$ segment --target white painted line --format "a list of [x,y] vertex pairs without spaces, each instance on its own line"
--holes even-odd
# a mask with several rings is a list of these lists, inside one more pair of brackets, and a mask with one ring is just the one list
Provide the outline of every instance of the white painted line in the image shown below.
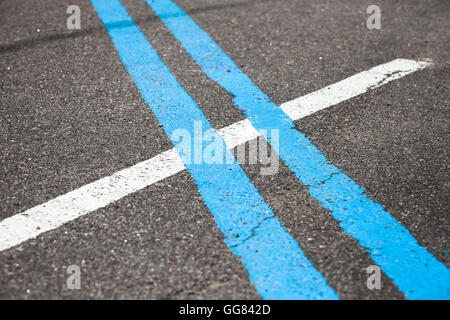
[[223,138],[228,148],[231,149],[239,145],[246,143],[246,142],[258,137],[261,134],[256,130],[248,119],[245,119],[223,128],[218,130],[219,133]]
[[354,97],[364,93],[368,90],[382,85],[424,68],[430,65],[431,61],[417,61],[405,59],[397,59],[388,63],[377,66],[369,70],[362,72],[319,90],[293,100],[285,103],[280,106],[285,113],[294,120],[298,120],[311,114]]
[[93,182],[58,197],[47,202],[5,219],[0,222],[0,252],[46,232],[57,228],[65,223],[105,206],[130,194],[177,173],[185,168],[175,148],[173,148],[152,158]]
[[[128,195],[173,175],[185,169],[184,165],[174,147],[152,158],[81,187],[42,204],[0,221],[0,252],[37,236],[45,232],[55,229],[68,222],[103,207]],[[390,62],[360,73],[325,88],[280,105],[281,109],[295,121],[313,113],[344,101],[361,94],[372,88],[379,86],[428,66],[432,63],[428,61],[416,61],[404,59],[397,59]],[[223,137],[227,145],[231,149],[259,136],[257,131],[248,120],[243,120],[218,130]]]

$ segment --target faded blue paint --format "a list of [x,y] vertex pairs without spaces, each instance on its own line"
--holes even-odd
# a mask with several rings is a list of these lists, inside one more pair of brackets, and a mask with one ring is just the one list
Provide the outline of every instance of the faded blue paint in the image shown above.
[[279,129],[279,156],[295,174],[303,184],[309,186],[309,193],[323,204],[339,222],[344,231],[357,239],[362,247],[367,247],[372,258],[397,285],[400,290],[410,299],[450,299],[450,274],[448,269],[424,248],[419,245],[412,235],[378,204],[369,199],[362,188],[326,159],[324,155],[300,132],[296,130],[293,121],[258,88],[202,29],[171,0],[147,0],[148,3],[206,74],[234,96],[234,102],[245,114],[257,130],[266,129]]
[[[298,244],[274,216],[271,210],[235,160],[232,164],[202,164],[186,163],[186,166],[196,183],[205,203],[214,216],[218,226],[225,236],[225,242],[246,266],[251,280],[262,297],[266,299],[338,299],[333,289],[327,285],[326,281],[305,256]],[[196,103],[181,86],[141,32],[118,0],[90,0],[104,24],[123,62],[132,78],[169,137],[178,129],[185,129],[194,137],[194,130],[199,130],[199,121],[204,132],[213,129]],[[233,157],[225,147],[224,156]],[[174,138],[172,142],[177,146],[178,139]],[[217,133],[215,139],[222,139]]]

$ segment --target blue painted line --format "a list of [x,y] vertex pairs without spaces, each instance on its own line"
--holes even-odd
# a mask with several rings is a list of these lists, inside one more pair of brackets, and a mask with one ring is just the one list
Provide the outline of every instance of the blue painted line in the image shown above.
[[[262,297],[266,299],[339,299],[333,289],[328,286],[325,279],[314,267],[301,250],[298,244],[274,216],[271,210],[236,161],[230,164],[225,164],[227,157],[233,158],[231,152],[224,147],[224,164],[197,164],[187,161],[186,166],[196,183],[206,205],[212,213],[218,226],[225,236],[225,242],[246,266],[251,280]],[[187,130],[193,138],[195,130],[199,130],[199,121],[204,132],[213,129],[196,103],[181,86],[136,25],[118,0],[90,0],[104,24],[118,52],[120,57],[141,93],[178,150],[178,139],[172,138],[174,132],[181,128]],[[219,139],[225,145],[220,135],[216,134],[215,139]],[[205,150],[210,145],[204,145]]]
[[[233,95],[235,105],[242,110],[257,130],[268,129],[279,129],[279,147],[278,152],[281,158],[300,180],[303,184],[309,186],[309,191],[312,196],[321,202],[324,207],[330,210],[332,215],[340,224],[344,231],[357,239],[362,247],[367,247],[372,258],[397,285],[400,290],[410,299],[450,299],[450,271],[424,248],[419,245],[412,235],[378,204],[369,199],[362,188],[331,163],[326,158],[302,133],[296,130],[293,121],[260,90],[236,65],[205,31],[200,28],[180,7],[170,0],[146,0],[152,9],[208,76]],[[269,143],[271,137],[266,137]]]

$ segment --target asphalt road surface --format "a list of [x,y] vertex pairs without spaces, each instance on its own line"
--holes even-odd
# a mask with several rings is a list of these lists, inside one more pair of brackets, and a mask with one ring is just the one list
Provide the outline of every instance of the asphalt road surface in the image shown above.
[[[163,13],[174,3],[167,0],[115,0],[106,6],[103,0],[0,0],[0,299],[215,299],[314,298],[367,299],[450,298],[448,136],[450,58],[450,2],[445,0],[360,1],[248,0],[175,0],[183,13]],[[248,118],[254,127],[272,111],[269,100],[278,106],[398,58],[418,67],[403,74],[399,69],[385,73],[393,81],[369,84],[360,94],[340,100],[306,116],[280,121],[274,108],[273,123],[288,126],[280,132],[279,168],[271,175],[261,175],[262,163],[230,166],[229,178],[223,166],[193,165],[168,173],[166,169],[148,169],[166,175],[82,212],[73,207],[70,196],[60,199],[58,210],[52,210],[52,200],[173,149],[169,132],[185,119],[195,120],[199,109],[211,126],[219,130]],[[350,180],[337,183],[337,197],[344,202],[351,182],[365,189],[365,195],[355,212],[315,192],[345,174]],[[313,169],[318,157],[307,158],[312,168],[296,167],[296,151],[320,149],[328,165],[341,170],[316,185],[306,179],[323,169]],[[251,217],[253,211],[266,206],[273,216],[256,223],[248,240],[255,242],[248,253],[245,240],[234,246],[226,232],[244,232],[247,224],[232,220],[236,213]],[[377,5],[381,10],[381,29],[368,29],[368,5]],[[80,29],[67,29],[68,5],[80,7]],[[380,288],[369,288],[367,267],[380,266]],[[70,288],[68,266],[80,267],[80,288]],[[265,95],[259,108],[245,102],[252,90]],[[218,190],[223,187],[239,194],[226,202]],[[249,93],[239,105],[232,90]],[[236,68],[220,64],[221,54],[230,58]],[[230,72],[229,80],[214,79],[214,73]],[[194,107],[181,110],[173,101]],[[337,92],[353,89],[360,80]],[[84,192],[79,203],[91,201]],[[367,228],[357,223],[364,216]],[[299,136],[311,142],[306,148]],[[292,154],[284,149],[290,140]],[[246,86],[245,74],[253,85]]]

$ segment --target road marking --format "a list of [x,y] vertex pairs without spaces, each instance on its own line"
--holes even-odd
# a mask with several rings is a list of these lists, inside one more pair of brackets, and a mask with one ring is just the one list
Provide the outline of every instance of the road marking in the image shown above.
[[405,59],[397,59],[388,63],[377,66],[369,70],[362,72],[319,90],[288,102],[282,105],[281,109],[293,120],[302,118],[321,110],[364,93],[370,88],[376,88],[392,81],[398,79],[415,71],[431,65],[431,61],[427,60],[421,61],[416,61]]
[[[132,193],[145,188],[157,182],[174,175],[186,169],[174,147],[150,159],[143,161],[55,198],[49,201],[12,216],[0,221],[0,252],[20,244],[41,234],[55,229],[70,221],[108,205]],[[355,96],[357,92],[363,93],[380,83],[387,83],[428,66],[428,62],[399,59],[387,63],[362,72],[327,87],[285,103],[280,106],[294,121],[318,111],[347,100]],[[259,136],[258,132],[251,124],[249,120],[245,119],[218,130],[230,150],[233,148]],[[357,91],[352,89],[356,78],[364,79],[364,82],[357,82],[356,85],[363,84]],[[392,70],[398,66],[402,66],[401,71],[392,75]]]
[[[408,299],[427,299],[450,298],[449,285],[450,271],[430,253],[425,248],[421,247],[407,229],[397,222],[381,205],[376,203],[365,194],[363,189],[343,172],[326,159],[323,153],[302,133],[297,131],[291,117],[271,101],[232,60],[205,31],[200,28],[180,7],[171,0],[147,0],[148,4],[202,69],[208,77],[215,81],[234,96],[233,100],[236,106],[243,111],[247,118],[257,130],[279,129],[278,154],[287,166],[308,189],[310,195],[320,201],[325,208],[329,209],[344,231],[358,240],[361,246],[366,248],[372,258],[394,282]],[[353,86],[340,87],[349,91],[339,92],[343,95],[357,95],[367,84],[368,80],[363,76],[348,80]],[[329,96],[323,92],[318,97],[310,96],[310,112],[322,106],[321,98],[327,96],[332,102],[340,99],[336,96]],[[410,65],[404,60],[399,60],[393,69],[385,69],[395,77],[402,67]],[[271,143],[270,137],[265,136],[267,142]],[[382,77],[376,85],[383,84]]]
[[0,252],[33,238],[43,233],[55,229],[68,222],[103,207],[128,195],[184,170],[185,168],[175,148],[173,148],[152,158],[93,182],[20,213],[0,221]]
[[[42,204],[29,209],[0,221],[0,252],[20,244],[41,234],[55,229],[77,218],[108,205],[130,194],[178,173],[186,169],[174,147],[156,156],[76,189]],[[354,91],[346,87],[353,85],[355,77],[365,79],[365,87],[360,90],[361,94],[367,91],[381,82],[384,84],[426,67],[429,63],[425,62],[401,59],[397,59],[383,65],[364,71],[344,80],[314,92],[285,103],[280,106],[295,121],[313,113],[354,97]],[[245,119],[218,130],[230,150],[231,149],[259,136],[258,132],[251,124],[249,120]],[[393,76],[390,70],[395,69],[398,64],[404,67]]]
[[[250,279],[261,296],[266,299],[339,299],[333,289],[327,285],[325,278],[314,267],[304,254],[296,241],[280,223],[238,163],[225,161],[225,159],[234,159],[230,151],[225,147],[223,151],[223,158],[221,162],[212,164],[187,161],[185,165],[196,184],[205,204],[214,216],[217,225],[225,237],[224,241],[243,263],[247,269]],[[118,52],[121,59],[142,95],[175,146],[179,143],[174,134],[181,128],[193,136],[198,136],[213,129],[200,108],[182,87],[133,21],[119,0],[90,0],[104,24]],[[215,131],[213,141],[202,145],[205,150],[216,141],[223,142],[223,138]],[[126,26],[117,27],[110,24],[118,21],[127,22]],[[192,148],[196,143],[195,139],[190,141]],[[204,153],[201,147],[197,151]]]

